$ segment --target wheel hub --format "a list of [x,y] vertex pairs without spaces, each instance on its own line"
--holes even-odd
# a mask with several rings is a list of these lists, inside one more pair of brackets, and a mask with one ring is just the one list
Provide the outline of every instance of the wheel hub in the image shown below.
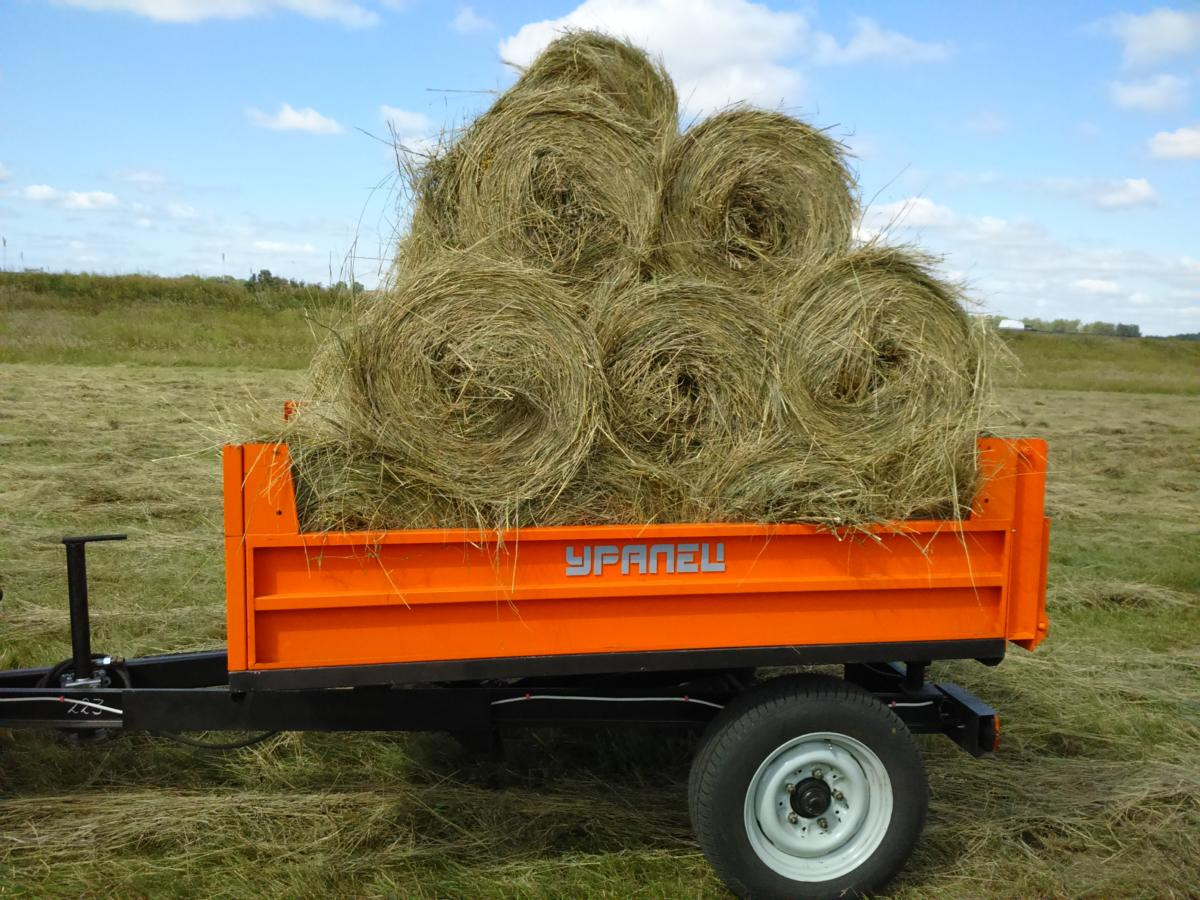
[[871,749],[849,735],[828,732],[812,732],[787,741],[766,757],[748,785],[744,807],[747,836],[760,859],[775,871],[797,881],[825,881],[849,872],[871,855],[883,839],[892,813],[890,778],[881,760]]
[[832,801],[832,791],[829,786],[824,780],[813,777],[808,777],[798,784],[790,795],[790,806],[795,813],[804,818],[816,818],[828,810]]

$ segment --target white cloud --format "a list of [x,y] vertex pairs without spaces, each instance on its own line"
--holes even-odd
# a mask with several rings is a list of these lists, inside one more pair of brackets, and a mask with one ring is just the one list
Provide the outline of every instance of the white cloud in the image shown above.
[[1005,118],[994,112],[985,110],[978,113],[970,118],[964,123],[967,130],[984,135],[998,135],[1008,130],[1010,124]]
[[847,64],[871,60],[922,61],[944,58],[949,49],[941,45],[925,44],[881,28],[870,19],[857,19],[853,36],[844,46],[830,35],[813,30],[803,13],[776,10],[749,0],[586,0],[565,16],[526,24],[498,45],[502,58],[516,65],[527,65],[543,47],[565,30],[588,28],[627,38],[661,57],[676,81],[682,101],[690,112],[710,111],[732,102],[747,101],[769,106],[798,100],[806,81],[792,64],[804,60],[817,64]]
[[428,116],[422,113],[385,105],[380,105],[380,114],[386,123],[392,138],[400,150],[419,155],[427,154],[436,148],[438,140],[433,133],[436,128],[434,121]]
[[497,27],[492,21],[477,14],[471,6],[465,6],[460,8],[451,25],[452,29],[461,34],[467,34],[476,32],[493,30]]
[[324,116],[311,107],[298,110],[285,102],[276,114],[271,115],[255,108],[246,109],[247,116],[252,123],[260,127],[281,131],[300,131],[315,134],[327,135],[340,133],[344,130],[339,123],[331,118]]
[[1200,159],[1200,125],[1192,127],[1182,127],[1172,132],[1158,132],[1148,141],[1148,148],[1151,156],[1166,159]]
[[96,11],[117,11],[143,16],[159,22],[193,23],[211,19],[240,19],[280,12],[289,12],[313,19],[335,21],[348,27],[356,28],[373,26],[381,20],[378,14],[351,0],[56,0],[64,4]]
[[22,191],[22,195],[28,199],[38,201],[49,201],[54,200],[59,196],[59,192],[54,188],[48,185],[42,184],[36,184],[25,187]]
[[1094,278],[1080,278],[1072,282],[1071,286],[1081,293],[1089,295],[1108,296],[1121,294],[1120,284],[1110,279]]
[[197,218],[197,211],[190,205],[176,202],[166,204],[166,212],[171,218],[179,220],[187,220]]
[[871,208],[865,216],[866,222],[870,230],[876,233],[885,232],[895,227],[915,229],[951,227],[959,223],[959,218],[952,210],[925,197],[911,197]]
[[797,13],[772,11],[763,5],[743,0],[587,0],[563,17],[526,24],[517,33],[499,43],[501,58],[525,66],[552,40],[566,29],[591,28],[628,38],[663,58],[677,83],[683,101],[692,110],[710,110],[741,100],[773,105],[797,94],[803,83],[799,74],[780,62],[807,43],[810,34],[805,17]]
[[1155,189],[1145,178],[1104,179],[1083,179],[1071,177],[1045,178],[1029,185],[1034,188],[1046,189],[1079,198],[1100,209],[1111,210],[1153,205],[1157,203],[1159,198]]
[[380,106],[380,115],[397,133],[426,134],[434,128],[434,122],[425,114],[395,107],[384,104]]
[[1186,11],[1158,8],[1142,15],[1132,14],[1118,14],[1095,24],[1095,29],[1115,37],[1123,43],[1123,60],[1126,66],[1146,66],[1156,64],[1200,50],[1200,11]]
[[[1191,324],[1200,313],[1200,260],[1105,245],[1099,242],[1064,242],[1038,223],[1025,219],[1006,220],[990,216],[967,215],[928,201],[925,212],[937,210],[933,220],[946,222],[948,226],[923,230],[912,222],[928,223],[929,215],[917,215],[913,221],[899,221],[891,238],[901,241],[918,237],[930,251],[944,255],[946,269],[964,270],[971,293],[995,313],[1018,318],[1025,316],[1080,318],[1090,320],[1138,322],[1147,333],[1164,334],[1195,330]],[[910,200],[879,208],[886,211],[913,204]]]
[[855,21],[855,31],[849,42],[840,47],[835,39],[827,35],[816,35],[815,61],[828,64],[850,64],[873,60],[883,60],[903,63],[944,61],[954,53],[950,45],[936,42],[921,42],[898,32],[883,29],[873,20],[867,17],[858,17]]
[[73,210],[95,210],[116,207],[119,201],[114,194],[104,191],[61,191],[44,183],[25,186],[21,193],[27,199],[38,202],[51,203]]
[[94,210],[114,207],[118,205],[118,198],[111,193],[103,191],[90,191],[86,192],[68,191],[63,196],[63,206],[68,209],[87,210]]
[[310,255],[316,253],[316,247],[308,242],[289,242],[270,240],[257,240],[253,242],[253,248],[261,252],[278,255]]
[[1179,108],[1187,105],[1189,80],[1178,76],[1167,74],[1162,74],[1140,81],[1122,82],[1113,82],[1110,86],[1110,98],[1118,108],[1146,111],[1162,111]]
[[0,163],[0,181],[6,180],[11,175],[11,171],[2,163]]
[[1096,205],[1105,209],[1117,209],[1156,204],[1158,197],[1157,193],[1151,184],[1145,179],[1126,178],[1108,188],[1099,190],[1093,198]]

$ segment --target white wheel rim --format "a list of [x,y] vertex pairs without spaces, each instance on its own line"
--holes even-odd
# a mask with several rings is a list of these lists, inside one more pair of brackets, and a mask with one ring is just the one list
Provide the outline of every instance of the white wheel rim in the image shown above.
[[[768,755],[749,782],[744,805],[745,828],[751,845],[760,859],[778,874],[795,881],[818,882],[836,879],[853,871],[871,856],[883,840],[892,816],[893,805],[891,781],[882,762],[870,748],[854,738],[839,733],[822,732],[806,734],[788,741]],[[802,815],[792,807],[792,788],[815,778],[829,787],[830,803],[825,811],[811,817]]]

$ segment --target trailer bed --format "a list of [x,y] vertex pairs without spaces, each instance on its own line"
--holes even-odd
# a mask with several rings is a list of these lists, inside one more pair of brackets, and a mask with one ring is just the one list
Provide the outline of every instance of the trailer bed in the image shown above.
[[596,673],[963,658],[999,661],[1009,640],[1030,649],[1046,637],[1044,605],[1048,532],[1043,506],[1046,458],[1045,441],[984,439],[978,445],[985,478],[968,520],[906,521],[845,533],[808,525],[698,524],[526,528],[507,533],[462,529],[305,533],[300,530],[292,465],[285,444],[247,444],[225,448],[224,469],[229,684],[234,690],[289,689]]

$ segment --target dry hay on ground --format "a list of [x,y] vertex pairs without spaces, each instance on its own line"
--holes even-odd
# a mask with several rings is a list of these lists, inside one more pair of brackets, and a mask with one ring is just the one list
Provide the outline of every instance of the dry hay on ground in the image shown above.
[[511,524],[524,503],[556,497],[588,456],[608,404],[595,339],[567,296],[549,280],[519,266],[451,253],[403,279],[391,292],[376,297],[326,356],[315,380],[313,401],[293,421],[285,438],[292,446],[309,495],[322,502],[305,525],[323,528],[343,527],[338,510],[356,510],[351,524],[396,527]]
[[848,250],[858,209],[844,147],[823,132],[782,113],[739,107],[718,113],[698,123],[674,141],[664,160],[655,252],[652,257],[656,271],[718,279],[736,278],[741,285],[777,273],[778,269]]
[[989,400],[988,366],[990,346],[983,327],[969,319],[958,288],[935,277],[930,258],[904,249],[868,246],[815,267],[801,269],[777,289],[774,299],[783,324],[779,349],[782,392],[795,429],[808,437],[823,454],[854,472],[877,500],[860,507],[866,519],[905,518],[920,514],[954,515],[963,513],[972,500],[977,477],[975,444]]

